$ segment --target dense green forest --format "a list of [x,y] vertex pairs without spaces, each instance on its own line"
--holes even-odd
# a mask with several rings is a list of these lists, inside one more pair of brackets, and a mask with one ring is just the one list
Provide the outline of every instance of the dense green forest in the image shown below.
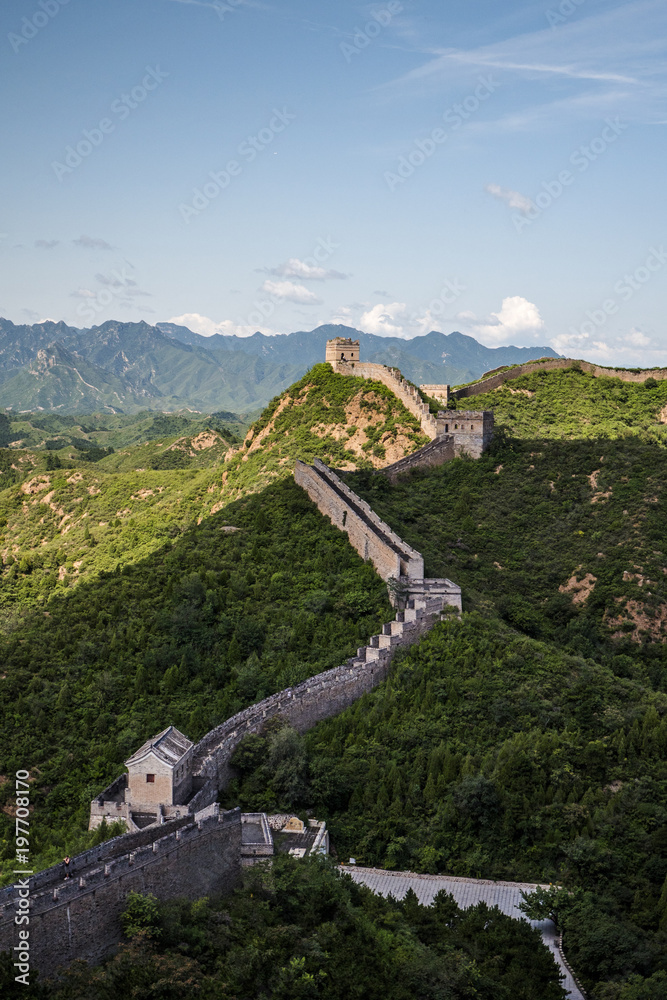
[[[652,691],[640,667],[631,677],[595,663],[519,634],[493,617],[471,613],[460,622],[441,624],[394,665],[389,680],[344,712],[301,737],[289,730],[246,737],[233,758],[241,783],[229,789],[226,800],[250,809],[314,808],[316,815],[327,820],[338,855],[369,866],[476,877],[562,883],[577,892],[564,922],[568,957],[588,984],[634,973],[647,975],[667,967],[667,715],[667,695]],[[274,746],[283,754],[278,768]]]
[[178,1000],[196,997],[209,1000],[387,1000],[559,1000],[565,995],[558,983],[558,970],[538,931],[483,904],[461,912],[452,897],[441,892],[432,907],[422,907],[412,891],[402,902],[385,900],[336,872],[329,860],[315,857],[299,862],[283,855],[276,858],[270,870],[263,866],[248,870],[244,887],[229,898],[158,904],[153,898],[132,894],[123,920],[128,941],[105,967],[93,970],[76,963],[60,982],[37,987],[16,986],[8,962],[0,966],[1,994],[9,1000],[112,1000],[122,996],[145,1000]]

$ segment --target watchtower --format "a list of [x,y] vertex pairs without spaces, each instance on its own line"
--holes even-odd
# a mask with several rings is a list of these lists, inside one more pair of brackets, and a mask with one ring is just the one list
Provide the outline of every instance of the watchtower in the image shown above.
[[325,358],[327,362],[334,366],[341,361],[346,362],[359,362],[360,358],[360,347],[359,340],[354,341],[350,338],[337,337],[326,342],[326,353]]
[[192,789],[192,779],[191,760],[193,743],[172,725],[165,730],[149,740],[125,762],[128,770],[128,787],[124,800],[134,809],[149,808],[161,805],[169,806],[187,801]]

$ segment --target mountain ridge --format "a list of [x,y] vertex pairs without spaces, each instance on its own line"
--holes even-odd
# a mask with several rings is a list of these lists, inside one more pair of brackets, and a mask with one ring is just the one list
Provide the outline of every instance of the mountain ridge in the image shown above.
[[[58,412],[83,414],[100,410],[130,414],[144,410],[208,412],[221,409],[247,414],[262,407],[324,358],[326,341],[338,335],[360,340],[363,359],[399,368],[410,381],[423,384],[442,383],[458,384],[474,380],[491,368],[524,362],[537,357],[559,357],[550,348],[484,347],[471,337],[456,332],[446,335],[435,331],[409,341],[367,334],[346,326],[326,324],[309,331],[301,331],[269,337],[258,332],[247,338],[217,334],[208,338],[173,323],[124,323],[113,319],[87,330],[71,327],[61,321],[19,326],[0,318],[0,407],[21,411],[53,409]],[[80,373],[85,368],[90,377]]]

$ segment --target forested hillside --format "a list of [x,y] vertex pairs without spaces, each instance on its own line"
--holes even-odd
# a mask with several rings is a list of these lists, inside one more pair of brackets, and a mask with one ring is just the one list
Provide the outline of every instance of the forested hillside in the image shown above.
[[[280,688],[341,662],[390,615],[385,586],[291,480],[294,459],[319,457],[336,467],[392,528],[425,555],[427,575],[448,576],[463,587],[464,620],[443,625],[397,662],[387,683],[305,737],[275,727],[242,743],[235,757],[239,780],[227,791],[224,804],[251,808],[313,810],[329,822],[334,852],[374,865],[486,877],[561,882],[569,892],[549,903],[565,930],[567,953],[596,1000],[636,1000],[663,995],[667,970],[667,677],[665,591],[667,580],[665,424],[667,383],[624,384],[571,371],[526,376],[473,403],[495,411],[497,433],[491,452],[477,461],[460,459],[391,484],[376,468],[420,446],[419,425],[383,385],[335,375],[320,365],[271,404],[247,434],[239,423],[136,429],[146,439],[93,446],[117,449],[87,462],[71,440],[59,450],[8,447],[1,454],[8,485],[0,494],[3,539],[0,749],[2,774],[29,765],[35,777],[36,868],[85,846],[88,800],[121,771],[123,759],[149,736],[172,722],[194,739],[236,710]],[[13,811],[7,782],[3,810],[6,869]],[[127,968],[156,961],[135,949],[123,958]],[[201,434],[213,436],[216,445],[197,449]],[[377,909],[365,917],[376,927],[385,919]]]
[[394,668],[390,680],[347,711],[292,742],[294,781],[290,795],[263,764],[275,734],[245,742],[236,753],[239,783],[227,796],[249,808],[311,808],[327,819],[336,849],[364,864],[475,876],[562,882],[571,892],[552,906],[565,930],[567,954],[595,998],[632,1000],[664,995],[667,949],[667,695],[665,514],[667,474],[664,418],[667,384],[632,385],[584,376],[576,371],[525,377],[473,403],[496,411],[497,438],[490,453],[478,461],[456,460],[437,469],[416,472],[395,484],[364,472],[348,475],[347,480],[400,535],[425,554],[427,575],[448,575],[464,588],[464,621],[440,626]]
[[[122,761],[148,737],[173,723],[194,739],[249,703],[342,662],[392,615],[383,583],[318,512],[292,479],[293,460],[337,457],[349,467],[373,465],[373,449],[394,448],[400,456],[422,443],[417,422],[383,385],[337,376],[322,364],[274,402],[242,445],[224,423],[209,421],[204,426],[180,417],[94,418],[81,422],[98,448],[110,433],[120,449],[94,462],[81,460],[70,447],[33,451],[11,448],[1,452],[3,475],[12,484],[0,492],[0,542],[3,560],[0,578],[0,660],[2,664],[0,730],[1,774],[29,760],[36,776],[37,840],[36,869],[85,844],[89,800],[122,770]],[[66,418],[44,418],[49,433],[70,433]],[[11,806],[6,805],[4,857],[8,859]],[[40,417],[24,417],[25,430],[39,431]],[[123,440],[137,433],[149,439],[120,448]],[[225,462],[228,447],[241,449]]]

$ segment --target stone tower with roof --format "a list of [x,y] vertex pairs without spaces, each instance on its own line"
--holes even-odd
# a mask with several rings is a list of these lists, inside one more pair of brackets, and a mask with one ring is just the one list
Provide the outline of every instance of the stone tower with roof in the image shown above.
[[128,771],[125,801],[133,811],[153,809],[158,805],[171,806],[185,803],[190,796],[192,789],[192,775],[191,760],[193,743],[172,725],[142,745],[125,763]]

